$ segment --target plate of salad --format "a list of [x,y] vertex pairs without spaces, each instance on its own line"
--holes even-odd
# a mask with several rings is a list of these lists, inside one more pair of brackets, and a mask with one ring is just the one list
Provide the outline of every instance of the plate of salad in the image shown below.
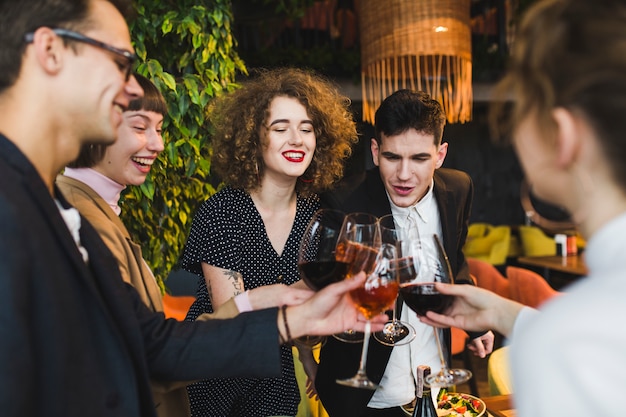
[[[438,417],[480,417],[485,415],[486,411],[486,405],[482,400],[474,396],[468,394],[452,392],[448,392],[445,388],[442,388],[437,395],[437,413]],[[411,416],[414,408],[414,404],[409,404],[402,407],[405,412],[408,416]]]
[[449,392],[445,389],[441,389],[437,396],[437,413],[439,417],[447,416],[456,417],[475,417],[484,416],[486,409],[486,405],[482,400],[474,396],[468,394],[452,392]]

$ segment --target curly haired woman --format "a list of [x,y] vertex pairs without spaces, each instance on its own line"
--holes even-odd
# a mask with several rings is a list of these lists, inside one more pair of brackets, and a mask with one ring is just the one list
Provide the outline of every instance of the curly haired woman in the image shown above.
[[[357,139],[356,127],[349,109],[349,100],[324,78],[303,70],[284,68],[261,72],[237,90],[220,98],[211,112],[211,121],[214,127],[212,168],[227,186],[204,202],[195,216],[182,259],[183,268],[201,277],[195,301],[186,318],[193,321],[202,313],[209,312],[236,296],[237,302],[245,304],[245,291],[258,287],[279,283],[291,286],[300,280],[297,265],[299,243],[310,217],[319,207],[318,193],[328,188],[343,175],[344,163]],[[221,379],[203,380],[188,387],[193,416],[296,416],[300,395],[295,375],[291,347],[282,347],[282,377],[271,379]],[[310,351],[300,353],[310,378],[313,374]],[[310,395],[313,383],[308,381]]]

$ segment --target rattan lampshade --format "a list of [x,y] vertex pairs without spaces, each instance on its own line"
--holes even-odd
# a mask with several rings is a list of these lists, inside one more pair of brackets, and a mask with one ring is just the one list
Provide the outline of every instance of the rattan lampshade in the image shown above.
[[472,77],[470,11],[470,0],[359,0],[359,17],[361,44],[363,115],[364,120],[373,123],[376,110],[384,98],[395,91],[405,88],[425,91],[442,104],[450,123],[471,121],[472,109]]

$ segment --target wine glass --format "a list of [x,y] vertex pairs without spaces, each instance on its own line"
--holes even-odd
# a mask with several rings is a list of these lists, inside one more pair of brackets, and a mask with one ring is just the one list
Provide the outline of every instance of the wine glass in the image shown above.
[[[417,275],[415,279],[400,282],[400,291],[406,304],[419,316],[424,316],[428,310],[443,313],[451,305],[453,300],[452,296],[439,293],[435,287],[435,282],[452,283],[453,277],[450,265],[444,248],[436,234],[430,239],[423,241],[418,237],[412,246],[414,253],[413,259],[417,270]],[[431,374],[424,381],[432,387],[449,387],[464,383],[472,377],[471,371],[459,368],[453,369],[448,368],[442,348],[438,329],[433,327],[434,334],[441,366],[440,372]]]
[[[379,385],[371,381],[366,374],[366,364],[369,341],[371,333],[371,318],[385,311],[396,299],[399,285],[396,267],[396,247],[390,244],[383,244],[379,247],[375,260],[374,271],[370,273],[362,286],[350,292],[351,300],[366,319],[363,346],[358,371],[353,377],[335,381],[339,384],[356,388],[377,389]],[[363,256],[356,256],[364,262],[368,262],[369,254]],[[370,248],[362,248],[361,250],[370,251]]]
[[[314,213],[305,230],[300,245],[298,263],[298,267],[302,280],[312,289],[317,291],[332,283],[340,281],[344,279],[348,270],[348,263],[336,260],[336,249],[345,216],[343,211],[331,209],[319,209]],[[309,346],[314,346],[325,341],[325,336],[304,336],[297,339],[297,342]]]
[[[392,214],[379,217],[379,225],[382,243],[388,243],[396,246],[397,254],[397,268],[399,276],[406,275],[414,277],[417,272],[411,259],[408,253],[403,249],[408,243],[409,236],[408,231],[412,229],[414,224],[410,218],[406,217],[402,219],[402,224],[397,225]],[[385,326],[382,331],[374,333],[374,338],[381,343],[388,346],[397,346],[409,343],[415,338],[416,334],[415,329],[409,324],[397,318],[397,300],[392,307],[392,319]],[[405,280],[409,280],[408,276]]]
[[[377,217],[367,213],[354,212],[356,213],[350,213],[345,216],[337,245],[336,260],[349,264],[346,279],[362,271],[369,275],[373,270],[375,263],[376,248],[380,247],[380,236]],[[339,340],[348,343],[360,343],[363,339],[363,334],[350,329],[332,336]]]

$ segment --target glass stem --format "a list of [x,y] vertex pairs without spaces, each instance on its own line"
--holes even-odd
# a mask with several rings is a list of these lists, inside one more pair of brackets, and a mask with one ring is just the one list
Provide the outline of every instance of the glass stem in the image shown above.
[[397,319],[396,313],[397,305],[397,298],[394,302],[392,310],[392,322],[395,323],[396,323]]
[[366,362],[369,343],[370,336],[371,332],[371,324],[369,320],[367,320],[365,326],[364,338],[362,351],[360,361],[358,374],[366,375]]
[[435,327],[433,327],[434,334],[436,343],[441,364],[441,368],[440,373],[443,374],[447,368],[446,360],[445,359],[443,354],[443,350],[441,344],[438,329]]

